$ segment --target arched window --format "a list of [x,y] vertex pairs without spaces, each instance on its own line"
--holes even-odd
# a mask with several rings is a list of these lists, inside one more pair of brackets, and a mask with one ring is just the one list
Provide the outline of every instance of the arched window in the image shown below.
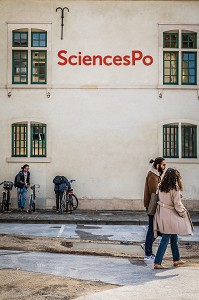
[[166,158],[197,158],[197,125],[193,124],[185,123],[170,123],[168,124],[164,124],[163,127],[163,156]]
[[[47,153],[47,128],[46,124],[41,123],[37,123],[19,122],[21,123],[16,123],[12,124],[12,157],[46,157]],[[30,145],[30,150],[28,146],[28,145]]]

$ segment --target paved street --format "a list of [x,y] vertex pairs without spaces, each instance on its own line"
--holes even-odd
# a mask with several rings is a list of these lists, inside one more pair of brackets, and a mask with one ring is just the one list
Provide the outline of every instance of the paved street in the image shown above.
[[[0,234],[10,234],[32,236],[58,237],[66,238],[90,240],[98,240],[121,241],[140,242],[144,241],[146,234],[147,226],[129,225],[87,225],[81,224],[79,225],[71,224],[18,224],[2,223],[0,226]],[[194,236],[180,236],[180,240],[184,242],[199,242],[199,227],[195,227],[195,231]]]
[[198,283],[199,269],[193,268],[175,268],[171,267],[169,270],[159,271],[153,270],[153,264],[147,264],[143,261],[124,259],[103,257],[83,256],[46,253],[37,253],[35,252],[29,253],[21,251],[8,251],[0,250],[0,269],[10,268],[56,275],[85,280],[98,281],[125,286],[122,288],[118,288],[89,296],[79,298],[79,300],[110,300],[111,298],[115,300],[150,299],[188,299],[197,300],[199,296],[197,287]]

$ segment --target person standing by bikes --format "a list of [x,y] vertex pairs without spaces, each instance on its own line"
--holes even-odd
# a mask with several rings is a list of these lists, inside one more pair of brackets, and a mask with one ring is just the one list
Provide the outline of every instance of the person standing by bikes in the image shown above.
[[[146,209],[146,213],[147,212],[152,193],[156,193],[158,186],[158,185],[161,181],[161,177],[166,167],[166,163],[164,158],[160,157],[158,157],[149,161],[153,164],[150,171],[148,173],[146,179],[144,193],[144,205]],[[147,230],[146,240],[144,244],[141,244],[142,249],[145,251],[145,255],[144,260],[147,261],[153,260],[156,258],[155,257],[152,251],[152,246],[155,239],[154,238],[154,233],[153,222],[154,216],[148,215],[149,219],[148,232]]]
[[54,190],[56,198],[56,212],[59,212],[60,208],[60,204],[63,196],[64,191],[66,187],[70,188],[70,184],[68,180],[65,176],[63,176],[57,175],[59,176],[55,176],[55,178],[53,180],[54,186]]
[[21,171],[16,175],[15,180],[15,187],[17,187],[18,201],[18,208],[22,210],[24,209],[26,203],[27,195],[27,190],[30,185],[30,177],[29,166],[30,165],[26,164],[21,168]]

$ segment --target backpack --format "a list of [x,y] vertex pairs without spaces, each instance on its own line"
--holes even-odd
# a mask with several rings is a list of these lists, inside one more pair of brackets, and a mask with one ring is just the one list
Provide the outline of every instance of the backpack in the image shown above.
[[55,176],[54,180],[53,178],[53,182],[55,185],[59,185],[62,184],[63,180],[63,176]]
[[21,184],[17,181],[19,173],[17,173],[14,180],[14,187],[16,188],[21,187]]

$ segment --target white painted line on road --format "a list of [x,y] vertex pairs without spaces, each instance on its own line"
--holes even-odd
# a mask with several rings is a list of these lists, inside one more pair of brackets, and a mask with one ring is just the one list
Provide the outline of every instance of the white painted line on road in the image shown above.
[[65,226],[66,225],[62,225],[57,236],[58,237],[60,237],[62,234],[64,230]]

